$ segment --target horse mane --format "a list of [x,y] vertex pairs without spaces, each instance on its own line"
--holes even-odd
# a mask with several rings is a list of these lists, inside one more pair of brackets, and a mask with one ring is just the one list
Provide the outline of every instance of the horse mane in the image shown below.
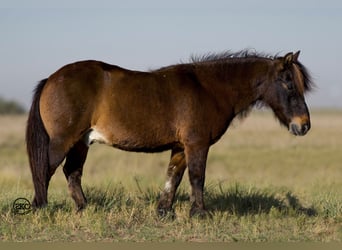
[[[266,54],[268,53],[259,52],[249,49],[245,49],[247,50],[243,50],[236,52],[231,52],[230,50],[219,53],[209,53],[199,56],[195,55],[191,55],[190,60],[190,64],[194,64],[194,65],[198,64],[213,63],[222,63],[233,62],[237,59],[248,59],[252,61],[256,61],[262,59],[270,60],[274,60],[280,57],[278,52],[274,55]],[[312,90],[315,86],[313,82],[310,74],[306,67],[297,60],[294,64],[296,65],[302,77],[304,89],[304,92],[308,92]]]
[[304,87],[304,92],[308,92],[312,91],[315,87],[315,85],[309,72],[305,66],[298,61],[295,64],[299,70],[302,76],[303,83]]
[[219,53],[208,53],[200,56],[194,55],[193,54],[190,58],[190,63],[195,63],[218,62],[224,62],[236,59],[242,59],[240,58],[249,59],[272,59],[272,60],[278,57],[278,55],[273,56],[265,53],[256,52],[255,50],[245,49],[247,50],[243,50],[236,52],[231,52],[230,50]]
[[[156,72],[161,71],[181,65],[192,65],[190,66],[203,65],[208,64],[214,66],[218,64],[229,65],[229,62],[233,63],[241,59],[246,59],[250,61],[269,60],[274,60],[280,58],[279,53],[273,55],[261,52],[257,52],[256,50],[250,49],[244,49],[246,50],[241,50],[237,52],[233,52],[229,50],[223,52],[217,53],[209,53],[202,55],[191,55],[189,62],[183,62],[179,64],[168,66],[153,70],[150,72]],[[306,67],[298,61],[294,63],[302,76],[303,85],[304,89],[304,92],[308,92],[312,90],[315,86],[313,82],[310,74]]]

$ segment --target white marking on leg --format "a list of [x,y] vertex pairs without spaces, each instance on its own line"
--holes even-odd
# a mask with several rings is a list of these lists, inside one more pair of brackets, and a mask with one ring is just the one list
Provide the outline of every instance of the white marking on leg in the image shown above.
[[168,193],[171,192],[172,187],[172,183],[171,180],[168,180],[165,184],[164,191]]
[[100,143],[108,143],[106,138],[99,132],[95,129],[92,129],[84,135],[83,140],[88,147],[93,143],[95,142]]

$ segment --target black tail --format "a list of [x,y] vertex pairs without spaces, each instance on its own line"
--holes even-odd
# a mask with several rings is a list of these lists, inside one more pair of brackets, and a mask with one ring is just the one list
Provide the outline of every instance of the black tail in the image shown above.
[[42,91],[48,79],[43,79],[37,86],[34,93],[33,99],[28,118],[26,132],[26,144],[32,176],[34,186],[35,190],[35,197],[32,204],[35,207],[41,207],[47,204],[47,191],[49,179],[48,177],[49,161],[48,151],[49,145],[49,137],[46,131],[40,115],[40,111],[39,104]]

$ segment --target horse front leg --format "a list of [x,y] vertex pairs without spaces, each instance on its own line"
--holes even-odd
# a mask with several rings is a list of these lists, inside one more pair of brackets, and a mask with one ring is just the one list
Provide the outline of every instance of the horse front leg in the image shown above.
[[209,148],[209,146],[197,145],[186,146],[185,150],[186,160],[188,164],[189,176],[191,187],[191,192],[190,203],[191,201],[190,217],[197,216],[201,218],[206,217],[208,213],[205,208],[203,197],[203,193],[205,178],[205,173],[207,156]]
[[174,211],[173,211],[172,207],[177,189],[182,179],[184,172],[186,168],[186,164],[184,150],[176,148],[178,149],[173,149],[171,155],[171,159],[167,171],[167,180],[163,191],[160,198],[157,208],[157,212],[159,216],[164,217],[169,214],[174,215]]

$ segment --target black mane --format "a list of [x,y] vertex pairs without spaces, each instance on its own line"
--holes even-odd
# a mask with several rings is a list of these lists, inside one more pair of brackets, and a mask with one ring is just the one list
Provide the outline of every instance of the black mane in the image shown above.
[[[266,59],[273,60],[279,58],[279,53],[272,55],[265,53],[254,51],[256,50],[247,49],[236,52],[226,51],[219,53],[209,53],[199,56],[193,54],[190,58],[190,64],[213,63],[223,63],[237,59],[252,59],[250,60]],[[305,66],[299,62],[294,63],[297,65],[299,70],[303,77],[304,91],[311,91],[315,86],[309,73]]]
[[313,83],[312,78],[309,72],[304,65],[303,66],[300,62],[296,62],[297,67],[298,65],[299,70],[303,77],[304,90],[307,91],[311,91],[315,88],[315,84]]
[[214,62],[222,62],[233,59],[239,59],[243,58],[248,59],[274,59],[278,57],[277,55],[273,56],[265,53],[256,52],[255,50],[251,50],[247,49],[248,50],[243,50],[236,52],[226,51],[219,53],[208,53],[204,55],[201,56],[193,55],[190,57],[190,63],[195,63]]
[[[247,49],[236,52],[233,52],[229,50],[219,53],[209,53],[202,55],[191,55],[189,62],[172,65],[160,68],[156,70],[152,70],[152,72],[156,72],[165,70],[182,65],[187,67],[190,66],[194,66],[199,65],[208,64],[213,66],[218,64],[225,65],[226,63],[233,62],[236,60],[245,59],[252,61],[263,60],[274,60],[282,57],[278,54],[272,55],[266,53],[258,52],[254,50],[250,49]],[[295,63],[303,77],[304,91],[308,91],[312,90],[315,86],[307,69],[298,61]]]

